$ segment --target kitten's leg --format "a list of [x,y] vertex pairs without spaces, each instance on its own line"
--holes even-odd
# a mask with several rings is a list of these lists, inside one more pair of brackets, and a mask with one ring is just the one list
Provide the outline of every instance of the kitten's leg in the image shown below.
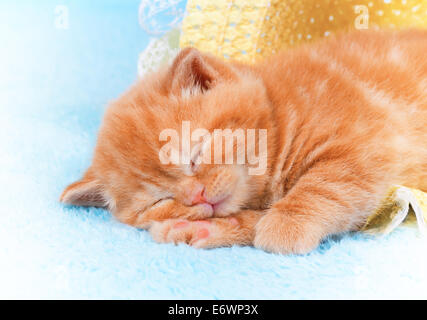
[[246,210],[235,215],[224,218],[213,218],[205,220],[191,221],[176,219],[167,220],[162,222],[154,222],[150,228],[150,233],[155,241],[161,243],[186,243],[194,247],[201,248],[206,248],[223,247],[235,245],[252,245],[255,232],[255,226],[263,213]]
[[138,210],[138,208],[129,208],[120,211],[115,214],[119,221],[141,229],[148,229],[154,221],[163,221],[169,219],[179,218],[183,219],[194,220],[204,219],[212,217],[213,213],[211,206],[202,204],[190,207],[181,204],[171,199],[165,199],[144,210]]
[[377,182],[383,180],[379,176],[364,174],[360,171],[356,174],[354,169],[339,166],[325,165],[317,166],[301,177],[293,188],[287,193],[285,197],[274,204],[260,220],[256,226],[256,233],[254,241],[254,245],[267,251],[286,254],[302,254],[310,252],[317,247],[322,239],[329,235],[357,229],[363,224],[367,216],[372,212],[385,191],[384,186]]

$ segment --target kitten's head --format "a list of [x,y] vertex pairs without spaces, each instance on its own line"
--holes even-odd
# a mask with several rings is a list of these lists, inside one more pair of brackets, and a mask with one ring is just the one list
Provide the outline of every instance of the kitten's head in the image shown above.
[[[212,207],[213,216],[225,216],[236,212],[243,207],[256,206],[267,182],[269,167],[269,157],[273,152],[271,137],[271,111],[262,80],[255,76],[250,67],[236,64],[228,64],[219,59],[190,48],[181,51],[169,67],[141,80],[107,109],[99,135],[92,164],[82,179],[70,185],[60,198],[65,203],[106,207],[115,213],[136,211],[141,212],[163,199],[172,198],[186,206],[205,203]],[[267,131],[268,143],[262,139]],[[237,141],[243,142],[243,148],[239,147]],[[222,132],[217,129],[231,129]],[[263,133],[258,129],[267,129]],[[223,142],[221,150],[218,145]]]

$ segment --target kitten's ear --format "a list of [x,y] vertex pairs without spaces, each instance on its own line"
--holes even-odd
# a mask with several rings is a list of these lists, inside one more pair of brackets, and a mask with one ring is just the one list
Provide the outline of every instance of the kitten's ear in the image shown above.
[[60,201],[64,203],[74,205],[80,206],[84,206],[107,207],[107,201],[102,187],[96,178],[88,171],[81,180],[75,182],[71,184],[65,189],[60,197]]
[[223,62],[213,56],[205,55],[196,49],[192,48],[184,48],[176,57],[170,68],[168,77],[170,82],[170,88],[172,92],[177,93],[182,92],[183,89],[188,89],[194,92],[199,91],[204,92],[214,87],[217,82],[223,79],[232,78],[235,76],[233,71]]

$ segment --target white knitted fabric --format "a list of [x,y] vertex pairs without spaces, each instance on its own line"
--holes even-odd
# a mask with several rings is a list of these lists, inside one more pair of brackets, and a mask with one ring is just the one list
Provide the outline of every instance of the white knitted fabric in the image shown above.
[[138,64],[138,74],[140,78],[147,73],[158,69],[160,65],[167,63],[174,58],[179,50],[179,45],[180,25],[184,16],[185,10],[185,0],[142,0],[139,7],[139,23],[144,30],[152,36],[146,49],[140,54]]
[[145,50],[140,54],[138,62],[138,73],[139,77],[143,77],[147,72],[151,72],[156,70],[162,65],[170,62],[175,56],[179,50],[179,41],[180,29],[176,28],[159,38],[152,38],[149,43]]

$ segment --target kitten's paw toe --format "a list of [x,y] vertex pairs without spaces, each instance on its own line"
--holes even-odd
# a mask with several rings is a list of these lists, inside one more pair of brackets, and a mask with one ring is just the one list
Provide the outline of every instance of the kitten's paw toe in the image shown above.
[[150,229],[153,238],[156,242],[163,243],[185,243],[197,248],[210,248],[228,246],[233,244],[232,240],[238,232],[239,222],[234,218],[220,218],[222,219],[189,221],[185,220],[168,220],[161,222],[155,222]]
[[213,231],[206,228],[201,228],[194,233],[192,238],[190,242],[188,244],[196,248],[207,248],[210,241],[210,239],[208,239],[212,236],[211,232]]
[[239,230],[240,226],[238,220],[233,217],[231,218],[219,218],[211,220],[196,222],[197,231],[189,244],[196,248],[208,248],[227,247],[237,243],[243,242],[241,238]]
[[186,243],[191,245],[193,243],[200,240],[206,240],[211,234],[213,230],[210,230],[211,222],[206,220],[191,221],[183,220],[177,220],[173,219],[160,222],[154,222],[150,228],[150,232],[154,240],[159,243]]
[[208,238],[210,234],[208,227],[210,223],[207,221],[179,221],[175,223],[172,223],[172,227],[168,229],[168,232],[165,238],[165,242],[176,243],[174,244],[182,243],[191,244],[195,241],[201,239]]
[[313,223],[312,224],[311,218],[303,216],[296,216],[289,215],[279,212],[272,211],[261,218],[256,227],[254,243],[255,247],[271,252],[285,254],[305,254],[310,252],[316,248],[319,244],[321,239],[319,235],[320,228]]
[[169,232],[174,225],[182,224],[183,225],[188,224],[188,221],[182,220],[168,220],[164,221],[157,221],[152,223],[149,229],[149,231],[154,241],[158,242],[159,243],[164,243],[168,242],[167,240]]

